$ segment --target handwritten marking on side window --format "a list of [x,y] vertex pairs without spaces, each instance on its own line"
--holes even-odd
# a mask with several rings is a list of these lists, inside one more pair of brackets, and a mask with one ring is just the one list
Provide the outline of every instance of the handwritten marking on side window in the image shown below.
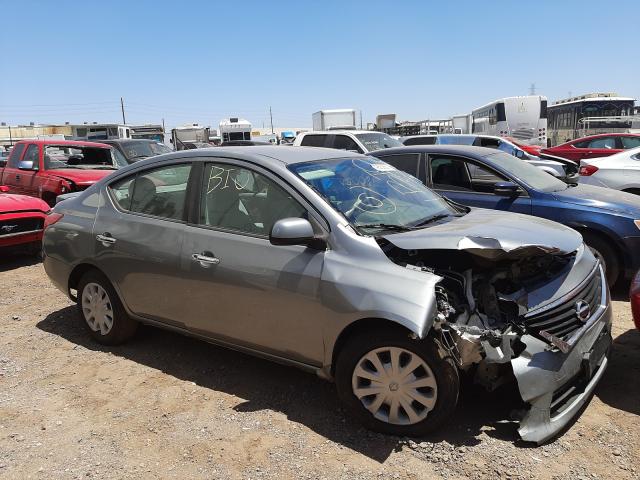
[[[220,190],[230,187],[230,182],[235,186],[236,190],[245,190],[251,181],[251,175],[245,172],[241,171],[233,177],[230,173],[237,170],[233,168],[227,169],[217,166],[212,166],[208,180],[207,193],[208,195],[220,187]],[[240,180],[241,176],[245,176],[244,183]]]

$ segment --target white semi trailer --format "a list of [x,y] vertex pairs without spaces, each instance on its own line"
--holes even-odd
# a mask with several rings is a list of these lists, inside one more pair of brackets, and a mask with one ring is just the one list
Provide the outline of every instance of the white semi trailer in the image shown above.
[[323,110],[313,113],[312,117],[313,129],[315,131],[338,129],[356,129],[356,110],[352,109],[333,109],[331,110]]

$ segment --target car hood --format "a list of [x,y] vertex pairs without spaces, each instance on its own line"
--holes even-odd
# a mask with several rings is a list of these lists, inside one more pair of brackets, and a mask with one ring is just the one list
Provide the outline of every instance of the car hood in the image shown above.
[[489,259],[497,260],[547,254],[566,254],[577,250],[582,243],[582,236],[574,230],[552,221],[527,215],[476,208],[472,208],[468,214],[449,221],[417,230],[386,235],[382,237],[399,248],[410,250],[435,249],[464,250],[475,255]]
[[640,219],[640,197],[636,195],[608,188],[582,184],[557,192],[553,192],[553,196],[559,201],[576,205],[607,210],[613,212],[632,216],[636,219]]
[[12,212],[28,211],[39,210],[37,211],[47,212],[50,208],[47,203],[40,199],[24,195],[6,194],[0,194],[0,214]]
[[95,170],[89,169],[85,170],[81,169],[57,169],[53,170],[49,170],[48,173],[65,179],[79,185],[90,185],[97,182],[111,173],[112,173],[116,170]]

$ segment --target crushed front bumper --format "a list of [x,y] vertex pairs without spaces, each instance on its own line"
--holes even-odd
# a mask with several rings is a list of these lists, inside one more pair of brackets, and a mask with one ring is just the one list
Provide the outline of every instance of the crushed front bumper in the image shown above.
[[560,433],[579,412],[582,407],[589,399],[607,366],[611,342],[611,321],[612,315],[608,290],[605,283],[603,308],[599,309],[598,316],[573,344],[572,348],[567,354],[552,348],[545,342],[530,335],[525,335],[520,339],[527,347],[523,353],[511,362],[521,396],[531,406],[520,422],[519,434],[523,440],[540,444]]

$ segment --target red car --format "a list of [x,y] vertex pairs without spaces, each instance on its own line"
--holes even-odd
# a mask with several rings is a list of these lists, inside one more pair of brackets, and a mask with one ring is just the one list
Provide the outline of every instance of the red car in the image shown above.
[[553,147],[542,149],[541,153],[562,157],[579,163],[583,159],[609,156],[627,149],[638,147],[640,146],[640,135],[636,134],[614,133],[589,136],[581,138]]
[[23,140],[16,143],[7,159],[5,168],[0,170],[0,184],[8,187],[11,193],[40,197],[53,207],[57,195],[84,190],[116,169],[128,165],[124,156],[108,145],[92,142],[49,140]]
[[46,220],[49,215],[50,207],[45,201],[28,196],[11,194],[6,193],[7,186],[0,186],[0,253],[7,247],[26,247],[32,252],[39,252]]
[[505,139],[509,141],[527,153],[534,156],[539,156],[542,147],[538,145],[530,145],[522,143],[511,137],[505,137]]

